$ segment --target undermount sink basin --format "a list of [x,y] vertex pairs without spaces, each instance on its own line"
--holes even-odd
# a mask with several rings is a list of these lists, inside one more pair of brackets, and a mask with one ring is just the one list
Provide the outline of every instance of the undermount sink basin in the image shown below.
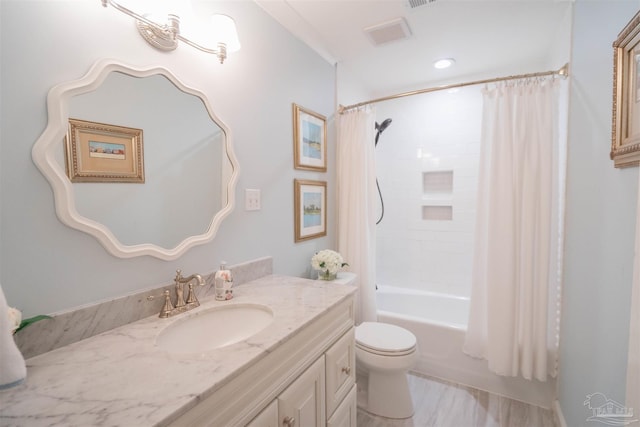
[[243,341],[267,327],[273,320],[273,312],[269,307],[256,304],[235,304],[227,306],[217,307],[194,314],[181,314],[188,316],[173,323],[161,331],[156,340],[156,345],[160,348],[171,353],[200,353],[220,348]]

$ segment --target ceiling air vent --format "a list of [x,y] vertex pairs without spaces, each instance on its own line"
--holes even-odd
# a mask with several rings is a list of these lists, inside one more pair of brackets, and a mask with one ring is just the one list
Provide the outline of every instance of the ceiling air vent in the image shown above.
[[407,5],[412,9],[422,6],[432,3],[433,3],[437,0],[407,0]]
[[365,28],[364,31],[368,36],[374,45],[379,45],[394,41],[405,39],[411,37],[411,32],[405,19],[401,17],[379,24]]

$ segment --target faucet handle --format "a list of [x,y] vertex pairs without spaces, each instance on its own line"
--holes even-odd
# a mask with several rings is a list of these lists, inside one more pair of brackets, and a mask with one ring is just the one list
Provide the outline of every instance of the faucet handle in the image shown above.
[[160,312],[159,317],[161,318],[165,318],[170,317],[174,308],[171,302],[169,290],[165,290],[164,293],[165,300],[164,305]]
[[187,296],[186,305],[190,308],[188,309],[194,308],[199,306],[200,304],[195,294],[194,289],[193,283],[189,283],[188,295]]
[[153,301],[157,298],[164,297],[164,303],[159,315],[160,318],[164,318],[169,317],[173,314],[172,311],[174,308],[170,296],[170,290],[164,290],[162,294],[158,295],[150,295],[145,298],[149,301]]

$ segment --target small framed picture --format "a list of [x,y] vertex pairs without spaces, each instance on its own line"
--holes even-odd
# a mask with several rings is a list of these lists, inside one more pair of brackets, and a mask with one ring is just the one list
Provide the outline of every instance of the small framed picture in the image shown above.
[[294,202],[295,238],[295,242],[303,241],[327,235],[326,234],[327,197],[326,195],[327,183],[324,181],[318,181],[302,180],[294,179]]
[[614,50],[613,79],[614,93],[613,97],[612,128],[612,139],[610,157],[614,162],[615,167],[637,166],[640,162],[640,11],[631,20],[619,34],[613,45]]
[[326,118],[323,116],[293,103],[294,151],[294,168],[297,169],[326,172],[327,167],[326,152]]
[[143,131],[139,129],[74,119],[70,118],[68,132],[65,139],[65,154],[66,172],[72,182],[118,182],[145,183],[143,153]]

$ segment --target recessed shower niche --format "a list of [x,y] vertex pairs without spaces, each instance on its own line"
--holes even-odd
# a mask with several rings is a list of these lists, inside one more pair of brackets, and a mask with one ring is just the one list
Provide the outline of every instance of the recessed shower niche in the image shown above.
[[423,200],[422,209],[422,219],[429,221],[451,221],[453,217],[452,195],[453,195],[453,170],[446,170],[444,171],[426,171],[422,173]]

